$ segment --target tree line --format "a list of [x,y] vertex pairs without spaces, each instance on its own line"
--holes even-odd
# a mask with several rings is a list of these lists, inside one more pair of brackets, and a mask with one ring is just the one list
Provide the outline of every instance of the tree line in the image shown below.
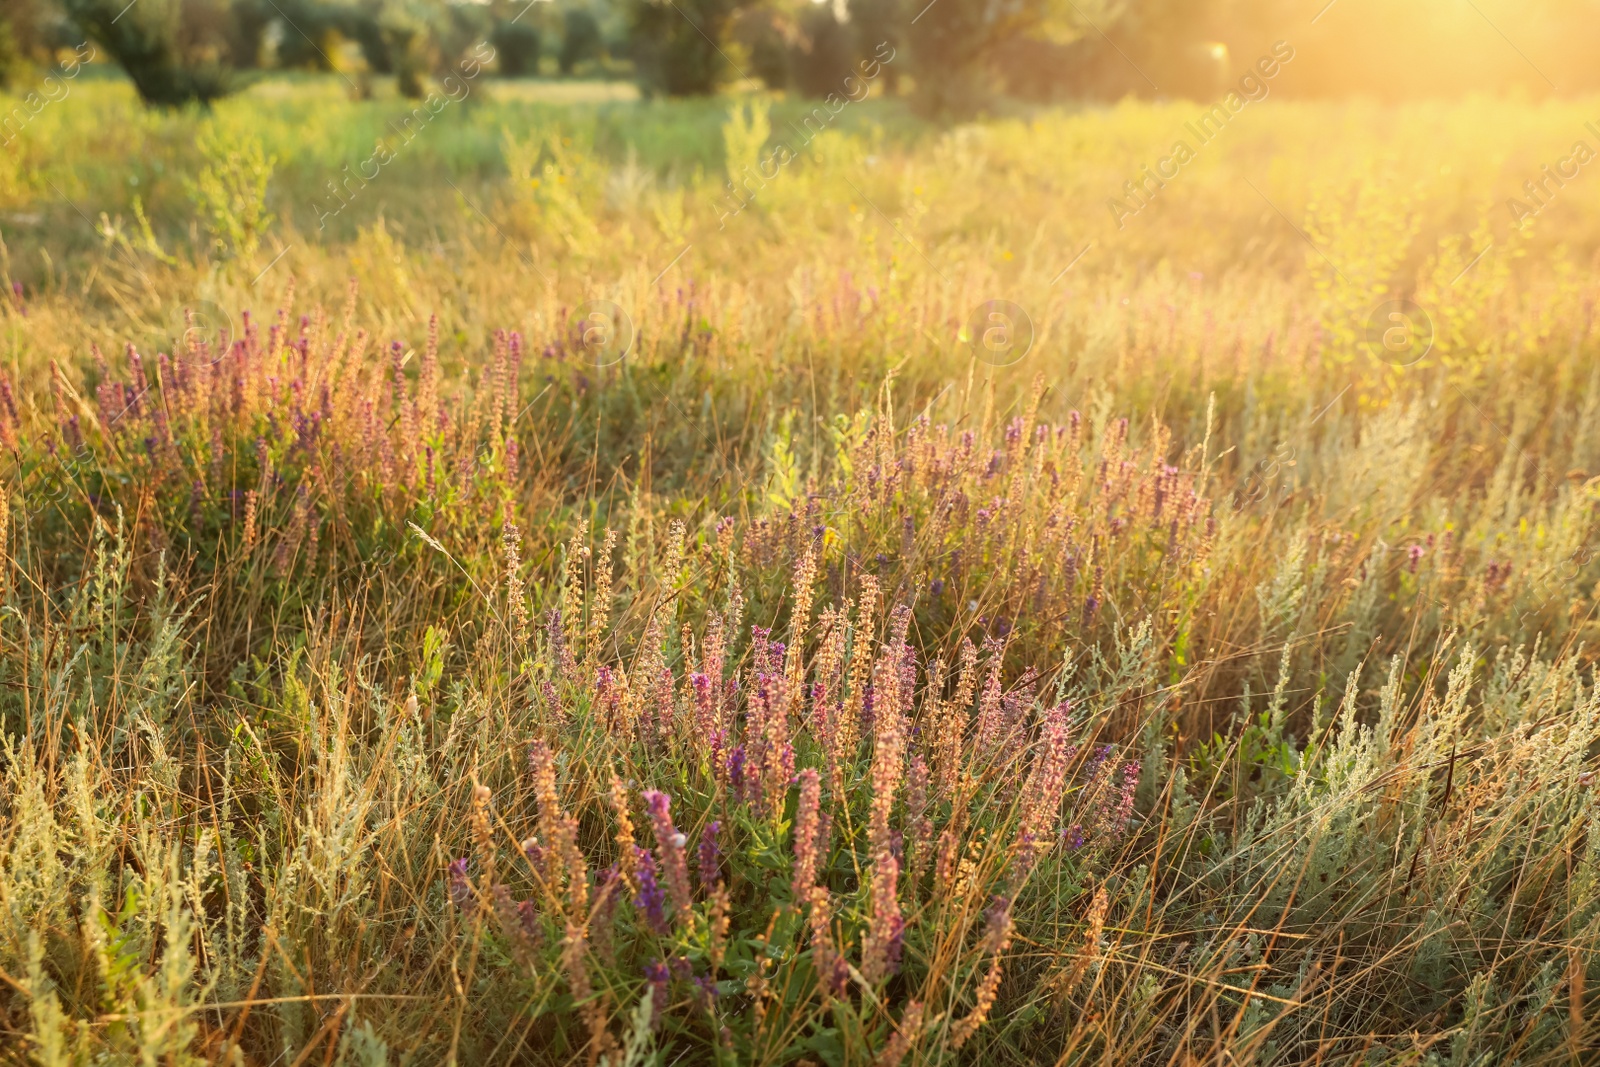
[[1514,11],[1517,43],[1484,29],[1510,14],[1438,0],[1391,5],[1381,0],[1150,0],[352,0],[0,0],[0,86],[25,84],[30,68],[46,68],[85,44],[124,70],[146,103],[166,107],[216,100],[269,70],[341,70],[363,94],[380,78],[393,78],[400,93],[416,98],[481,42],[492,44],[496,75],[635,78],[645,95],[694,96],[757,80],[772,89],[818,97],[837,91],[853,69],[887,47],[899,58],[885,72],[881,85],[934,113],[978,112],[998,100],[1116,99],[1128,95],[1212,98],[1240,75],[1238,68],[1279,40],[1290,40],[1302,57],[1288,92],[1420,96],[1503,90],[1545,93],[1594,89],[1600,79],[1581,47],[1600,27],[1600,6],[1589,0],[1528,0]]

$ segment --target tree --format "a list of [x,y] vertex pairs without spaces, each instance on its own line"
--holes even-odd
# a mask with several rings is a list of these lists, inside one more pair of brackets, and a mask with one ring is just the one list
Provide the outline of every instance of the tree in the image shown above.
[[499,76],[513,78],[538,75],[542,41],[538,27],[528,20],[507,21],[497,21],[489,39],[494,47]]
[[229,64],[237,69],[255,69],[261,65],[266,31],[277,16],[268,0],[233,0],[230,9],[231,20],[225,31]]
[[599,23],[592,12],[583,8],[571,8],[564,13],[562,43],[558,59],[560,70],[563,75],[570,76],[578,63],[600,57],[602,49],[602,36]]
[[740,75],[732,54],[735,49],[728,31],[741,0],[634,0],[631,22],[636,67],[641,87],[646,94],[665,93],[672,96],[709,94]]
[[[850,21],[854,24],[859,58],[882,56],[881,47],[887,46],[891,55],[897,54],[904,43],[907,16],[903,0],[852,0],[849,6]],[[886,94],[893,95],[897,92],[902,64],[892,61],[881,65],[880,81]],[[915,10],[921,10],[922,4],[918,3]]]
[[845,80],[853,76],[859,52],[855,22],[839,18],[832,5],[807,3],[800,16],[800,41],[792,60],[792,69],[796,88],[806,96],[820,98],[832,93],[843,93]]
[[228,12],[221,0],[144,0],[129,6],[117,0],[63,0],[68,16],[128,74],[142,100],[153,106],[172,107],[194,102],[206,105],[238,88],[238,80],[228,58]]
[[981,110],[992,92],[993,80],[989,59],[1004,43],[1019,38],[1032,37],[1065,44],[1116,22],[1127,6],[1127,0],[935,0],[912,15],[906,33],[917,78],[916,99],[920,109],[933,114],[963,114]]
[[74,47],[82,38],[71,39],[53,6],[48,6],[41,0],[0,0],[0,89],[16,84],[24,70],[32,66],[50,64],[54,49]]

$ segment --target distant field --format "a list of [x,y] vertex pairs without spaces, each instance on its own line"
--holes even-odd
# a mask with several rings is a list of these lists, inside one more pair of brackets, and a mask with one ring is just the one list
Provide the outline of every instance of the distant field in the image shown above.
[[1600,702],[1596,686],[1600,400],[1595,271],[1600,239],[1600,102],[1250,103],[1219,116],[1191,101],[1029,111],[938,129],[894,99],[643,101],[620,83],[462,81],[455,98],[357,100],[338,75],[267,80],[205,114],[145,112],[123,83],[86,74],[17,123],[0,157],[0,771],[0,1045],[44,1063],[151,1062],[1068,1063],[1589,1063],[1599,1034],[1586,993],[1600,983]]

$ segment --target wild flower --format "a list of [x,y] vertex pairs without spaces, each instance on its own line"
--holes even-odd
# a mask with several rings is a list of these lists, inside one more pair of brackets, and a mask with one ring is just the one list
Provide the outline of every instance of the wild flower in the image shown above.
[[634,865],[638,888],[634,903],[636,908],[654,932],[663,936],[670,933],[671,928],[665,913],[666,893],[658,882],[656,858],[645,849],[636,847]]
[[688,678],[693,697],[695,724],[696,731],[701,736],[709,738],[719,733],[720,729],[717,704],[713,689],[711,678],[703,672],[695,672]]
[[1002,974],[1002,956],[1009,947],[1013,929],[1012,902],[1004,897],[995,899],[988,911],[987,926],[983,950],[990,960],[988,969],[978,986],[973,1007],[970,1012],[955,1022],[951,1029],[950,1043],[952,1048],[961,1049],[987,1019],[997,997]]
[[496,918],[502,935],[510,946],[513,957],[523,968],[532,968],[536,951],[543,946],[533,935],[538,929],[536,922],[532,931],[525,922],[517,904],[514,900],[508,887],[503,884],[496,884],[491,893]]
[[483,880],[486,885],[493,885],[496,880],[495,848],[490,820],[490,806],[492,794],[488,787],[481,784],[474,784],[472,795],[472,805],[470,819],[474,843],[484,869]]
[[619,871],[629,886],[636,884],[635,867],[635,844],[627,789],[619,776],[613,773],[611,777],[609,800],[618,827],[614,838],[617,846]]
[[727,941],[731,923],[731,903],[726,886],[720,883],[712,890],[710,901],[708,959],[712,975],[722,968],[727,947]]
[[929,860],[934,824],[929,812],[930,771],[921,754],[912,757],[907,789],[907,819],[911,835],[910,859],[911,877],[913,885],[920,880]]
[[530,953],[539,950],[543,944],[543,930],[536,904],[531,900],[524,900],[517,904],[517,914],[522,936],[529,946]]
[[252,548],[257,538],[257,515],[258,495],[255,490],[248,490],[245,496],[245,508],[242,541],[246,549]]
[[587,932],[585,926],[569,918],[566,923],[562,945],[561,961],[573,999],[585,1007],[580,1009],[584,1014],[593,1039],[599,1044],[605,1031],[605,1015],[601,1008],[590,1001],[593,995],[593,984],[585,957],[587,949]]
[[1076,954],[1071,965],[1061,976],[1061,988],[1068,992],[1074,990],[1088,972],[1097,967],[1104,948],[1103,939],[1104,924],[1109,908],[1109,895],[1103,884],[1097,886],[1086,916],[1086,926],[1082,949]]
[[[1078,749],[1070,741],[1069,706],[1062,702],[1046,714],[1041,731],[1040,748],[1022,792],[1020,803],[1019,839],[1026,838],[1028,847],[1021,850],[1023,854],[1020,865],[1025,868],[1032,864],[1032,848],[1055,837],[1064,789],[1070,765]],[[1071,847],[1081,847],[1081,841]]]
[[721,820],[713,820],[704,827],[697,848],[697,872],[702,890],[708,893],[715,887],[721,884],[722,878],[719,838],[722,828]]
[[670,796],[655,790],[647,790],[643,795],[651,820],[661,864],[675,913],[680,923],[687,922],[692,901],[687,862],[687,838],[673,824],[670,814]]
[[553,659],[556,677],[569,682],[575,680],[576,669],[574,657],[568,643],[561,611],[553,607],[545,612],[545,639]]
[[902,862],[895,856],[890,827],[890,813],[904,777],[905,731],[902,702],[909,700],[901,670],[910,611],[902,607],[895,609],[887,652],[874,669],[874,680],[884,695],[874,717],[874,750],[871,774],[872,798],[869,814],[868,837],[872,852],[871,897],[871,920],[863,936],[861,972],[870,981],[875,982],[897,971],[904,924],[898,901],[898,881]]
[[808,768],[799,773],[799,795],[794,827],[794,860],[791,887],[797,907],[807,899],[815,882],[818,862],[818,820],[820,797],[820,777],[816,769]]
[[794,773],[794,751],[787,679],[780,674],[761,672],[754,679],[754,692],[748,706],[745,783],[746,793],[751,801],[761,807],[768,818],[775,818],[782,805]]
[[897,1067],[909,1053],[920,1035],[923,1012],[923,1003],[919,1000],[912,1000],[907,1004],[900,1020],[885,1047],[874,1062],[874,1067]]
[[898,971],[905,925],[898,903],[898,880],[901,862],[886,849],[874,856],[872,870],[871,891],[872,911],[869,924],[863,935],[861,972],[868,982],[878,982]]
[[546,852],[536,836],[531,836],[520,842],[520,848],[532,867],[540,876],[544,876],[544,868],[546,856]]
[[543,741],[535,741],[529,749],[529,762],[534,778],[534,792],[539,805],[540,825],[547,845],[567,882],[567,912],[569,923],[582,921],[588,910],[588,870],[586,861],[578,847],[576,823],[563,811],[556,788],[554,755]]
[[718,995],[718,990],[715,980],[709,975],[694,976],[691,980],[691,984],[696,1000],[704,1011],[711,1015],[715,1015]]
[[518,645],[525,645],[528,639],[528,613],[525,590],[521,574],[521,540],[520,533],[516,526],[508,523],[502,535],[503,548],[506,559],[506,594],[509,613],[512,623],[512,634]]
[[614,940],[614,924],[619,903],[628,892],[628,884],[622,874],[620,861],[596,874],[588,928],[589,941],[597,955],[609,965],[615,965],[616,955]]
[[985,645],[990,655],[990,669],[979,703],[974,749],[978,759],[986,759],[993,751],[1001,736],[1003,725],[1003,691],[1000,681],[1000,671],[1002,659],[999,648],[991,641]]
[[840,951],[833,932],[832,895],[825,886],[812,886],[807,919],[810,932],[812,962],[823,990],[830,995],[841,998],[848,992],[850,979],[849,964]]
[[644,967],[645,978],[651,989],[652,1005],[652,1026],[659,1026],[662,1017],[667,1009],[669,1001],[669,986],[671,975],[667,964],[659,960],[653,960]]
[[958,825],[954,821],[940,833],[935,860],[935,889],[946,895],[951,894],[957,883],[958,864],[960,863],[962,842]]
[[448,886],[451,902],[464,914],[472,912],[474,905],[474,893],[467,873],[469,862],[468,858],[462,857],[451,861],[448,868]]

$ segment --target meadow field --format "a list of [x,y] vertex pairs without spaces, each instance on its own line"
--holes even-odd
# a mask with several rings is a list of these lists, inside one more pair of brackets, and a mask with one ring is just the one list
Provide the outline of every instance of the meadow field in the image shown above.
[[608,83],[499,84],[464,73],[453,95],[355,100],[339,75],[274,76],[204,112],[144,110],[126,83],[87,70],[10,131],[0,167],[0,1061],[48,1064],[1221,1064],[1568,1065],[1600,1060],[1600,621],[1599,98],[1392,103],[1255,99],[1222,120],[1185,100],[1014,110],[978,122],[935,125],[883,94],[831,104],[749,94],[650,102]]

